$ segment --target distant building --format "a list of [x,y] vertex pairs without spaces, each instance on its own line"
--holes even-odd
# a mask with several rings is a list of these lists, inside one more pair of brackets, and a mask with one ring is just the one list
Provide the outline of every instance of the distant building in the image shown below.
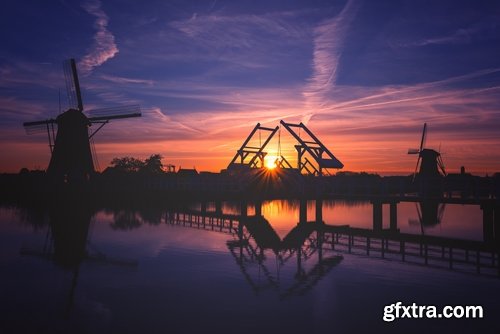
[[177,175],[182,176],[197,176],[199,174],[197,170],[193,168],[194,169],[189,169],[179,168],[178,172],[177,170]]

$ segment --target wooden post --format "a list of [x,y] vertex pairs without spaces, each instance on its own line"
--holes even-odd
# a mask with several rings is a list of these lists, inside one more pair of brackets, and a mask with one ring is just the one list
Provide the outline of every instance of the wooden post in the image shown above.
[[315,211],[316,218],[316,222],[318,223],[322,223],[323,221],[322,206],[323,208],[323,200],[321,199],[316,199],[316,213]]
[[426,242],[424,246],[425,265],[428,265],[428,246]]
[[374,200],[372,201],[373,209],[373,230],[376,231],[381,231],[382,229],[382,202],[379,200]]
[[348,252],[351,253],[351,236],[349,232],[348,237]]
[[493,216],[494,214],[494,221],[493,225],[494,239],[496,243],[496,247],[500,249],[500,201],[497,199],[496,203],[495,201],[494,211]]
[[390,230],[392,231],[396,231],[397,229],[397,203],[399,202],[393,201],[390,204]]
[[302,275],[302,270],[301,253],[301,249],[299,246],[296,251],[297,261],[297,269],[296,278],[300,278]]
[[[488,242],[492,241],[495,239],[499,239],[496,234],[500,234],[500,225],[498,231],[493,227],[496,227],[494,223],[494,206],[488,202],[483,202],[480,207],[483,212],[483,241]],[[500,212],[499,215],[500,217]]]
[[240,204],[240,214],[241,216],[246,217],[247,215],[247,203],[245,201],[241,201]]
[[262,203],[261,201],[257,201],[256,203],[255,201],[255,216],[260,216],[258,217],[262,216]]
[[299,215],[299,223],[303,223],[307,222],[307,201],[306,199],[302,199],[300,200]]
[[383,259],[385,256],[385,242],[383,238],[381,240],[381,253]]
[[324,232],[320,231],[317,231],[317,241],[318,259],[318,263],[321,264],[323,259],[323,249]]
[[215,202],[215,206],[216,206],[215,212],[218,214],[222,214],[222,201],[219,200]]
[[477,274],[480,274],[480,252],[478,249],[476,252],[476,270]]
[[402,255],[402,260],[404,263],[405,259],[405,243],[402,239],[400,242],[400,251]]

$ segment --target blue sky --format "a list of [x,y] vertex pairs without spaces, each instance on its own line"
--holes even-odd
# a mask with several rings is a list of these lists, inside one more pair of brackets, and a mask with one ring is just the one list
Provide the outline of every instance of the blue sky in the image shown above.
[[[55,117],[59,111],[59,93],[63,112],[67,107],[62,61],[72,57],[77,59],[85,110],[131,104],[141,104],[143,118],[111,122],[95,137],[95,144],[102,170],[113,157],[129,155],[143,158],[155,153],[163,154],[164,163],[215,171],[225,167],[255,124],[274,126],[281,120],[306,123],[344,164],[347,170],[389,172],[412,172],[415,162],[414,156],[406,155],[407,148],[418,146],[422,124],[429,124],[428,146],[442,151],[445,163],[452,173],[462,166],[481,174],[500,171],[500,3],[493,1],[219,1],[14,1],[6,0],[0,15],[0,152],[3,171],[16,172],[22,167],[45,168],[50,156],[44,134],[27,136],[21,122]],[[283,133],[283,153],[293,160],[293,141]],[[271,142],[270,154],[276,150],[276,142]]]

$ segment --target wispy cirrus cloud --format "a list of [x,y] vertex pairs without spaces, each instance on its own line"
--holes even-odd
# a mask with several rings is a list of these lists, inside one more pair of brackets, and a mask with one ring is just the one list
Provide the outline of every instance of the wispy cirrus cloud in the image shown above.
[[477,33],[477,29],[457,29],[454,33],[447,35],[430,38],[414,42],[409,45],[418,46],[434,45],[447,44],[453,44],[466,43],[470,41],[473,34]]
[[59,83],[63,83],[62,71],[58,68],[53,66],[53,64],[43,63],[36,63],[19,60],[0,63],[0,86],[7,87],[22,87],[37,86],[54,89],[58,87]]
[[170,22],[170,26],[180,31],[190,37],[206,43],[212,47],[224,47],[231,46],[241,48],[245,48],[252,47],[262,39],[266,38],[270,35],[294,38],[303,38],[305,35],[304,30],[295,24],[288,22],[287,17],[290,13],[284,14],[277,13],[262,15],[228,15],[213,13],[207,15],[195,14],[189,19]]
[[139,84],[144,85],[151,86],[154,84],[153,80],[142,79],[134,78],[130,78],[118,76],[110,75],[101,75],[100,78],[113,83],[120,84]]
[[115,42],[115,37],[108,29],[109,16],[102,10],[100,0],[90,0],[81,5],[85,10],[96,18],[94,24],[97,31],[94,36],[94,43],[87,54],[82,58],[79,64],[80,71],[85,75],[90,73],[94,68],[99,66],[115,56],[119,51],[119,50]]
[[[328,106],[317,113],[320,114],[330,114],[334,111],[343,112],[348,112],[347,115],[353,115],[356,111],[367,110],[376,110],[380,108],[389,108],[393,106],[400,108],[404,106],[415,106],[419,104],[426,106],[430,108],[437,103],[444,107],[447,104],[456,108],[462,105],[457,99],[462,99],[465,101],[487,102],[483,96],[478,100],[478,95],[483,93],[487,95],[491,94],[499,88],[497,85],[482,87],[467,87],[470,83],[479,79],[484,80],[489,77],[492,82],[498,82],[498,77],[500,73],[500,68],[492,68],[447,78],[440,80],[412,85],[398,86],[382,86],[377,88],[361,87],[338,87],[332,94],[333,98],[337,97],[338,101],[331,100]],[[339,117],[338,112],[334,117]],[[407,118],[408,114],[402,114]],[[450,101],[451,97],[454,101]]]
[[[268,68],[272,64],[276,65],[276,61],[282,56],[286,56],[281,47],[286,45],[288,53],[295,49],[293,45],[297,46],[308,37],[309,32],[301,25],[290,19],[299,13],[271,13],[263,15],[252,15],[248,14],[234,15],[229,15],[222,12],[213,12],[209,14],[193,14],[189,19],[177,20],[169,23],[169,27],[182,34],[173,36],[187,49],[195,48],[196,57],[203,59],[212,59],[220,62],[231,63],[245,68],[254,69]],[[280,53],[280,57],[276,57],[277,53]],[[275,57],[269,57],[273,53]]]
[[412,40],[397,43],[395,44],[401,47],[419,47],[437,45],[453,45],[468,44],[472,43],[476,40],[487,40],[491,38],[496,38],[496,33],[499,28],[497,23],[499,18],[498,15],[493,14],[493,15],[484,17],[479,21],[473,24],[467,25],[452,29],[447,32],[424,38]]
[[[22,116],[22,121],[27,121],[36,120],[35,117],[45,117],[47,113],[47,103],[42,103],[35,101],[28,101],[13,97],[0,96],[0,112],[2,116],[2,120],[4,123],[9,122],[13,122],[16,126],[15,130],[19,131],[23,128],[20,119]],[[2,130],[2,135],[6,133],[3,128]]]
[[335,85],[336,77],[343,46],[349,26],[355,16],[358,6],[353,0],[350,0],[338,15],[330,19],[323,22],[317,26],[314,32],[314,45],[312,65],[313,72],[307,84],[303,93],[306,100],[306,114],[303,119],[303,123],[307,123],[313,114],[324,108],[325,104],[329,99],[328,96]]

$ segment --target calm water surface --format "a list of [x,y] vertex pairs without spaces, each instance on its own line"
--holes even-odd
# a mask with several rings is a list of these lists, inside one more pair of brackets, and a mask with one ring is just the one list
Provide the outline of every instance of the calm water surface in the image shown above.
[[[212,227],[207,220],[205,225],[184,223],[167,219],[166,211],[158,209],[130,210],[100,210],[96,212],[65,214],[8,207],[1,207],[0,213],[1,333],[309,333],[416,332],[468,332],[499,333],[498,313],[500,309],[500,282],[495,270],[480,273],[457,266],[451,271],[446,265],[426,266],[417,258],[403,262],[398,254],[385,256],[373,251],[369,255],[361,248],[350,254],[342,246],[332,249],[327,239],[320,253],[316,231],[310,234],[300,249],[284,250],[261,249],[247,230],[241,231],[249,240],[241,243],[236,222],[233,229]],[[483,241],[482,211],[477,205],[451,205],[429,209],[436,221],[422,222],[425,209],[414,203],[399,203],[397,211],[399,232]],[[386,324],[382,319],[384,306],[398,301],[428,305],[483,305],[485,319],[436,320],[401,319]],[[344,225],[372,229],[373,208],[369,202],[330,201],[323,203],[322,220],[329,225]],[[275,200],[262,203],[262,214],[280,239],[284,239],[299,221],[300,202]],[[239,205],[225,202],[222,208],[224,214],[239,214]],[[307,203],[308,220],[315,220],[315,204],[313,200]],[[383,207],[383,228],[389,228],[389,208]],[[79,226],[80,232],[67,232],[72,223]],[[250,205],[248,215],[255,215],[255,209]],[[190,209],[200,209],[200,204],[193,203]],[[207,210],[215,209],[209,203]]]

